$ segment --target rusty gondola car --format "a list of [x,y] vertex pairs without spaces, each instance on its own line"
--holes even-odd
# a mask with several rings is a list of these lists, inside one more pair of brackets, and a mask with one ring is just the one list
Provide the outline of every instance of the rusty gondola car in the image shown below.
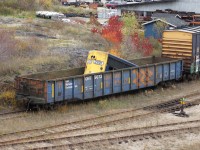
[[17,92],[16,100],[19,101],[23,100],[29,102],[30,106],[46,106],[48,107],[57,103],[65,103],[70,102],[75,100],[82,101],[88,99],[92,99],[109,95],[119,93],[136,90],[149,87],[155,86],[161,82],[173,80],[178,80],[182,77],[183,65],[183,61],[180,59],[165,58],[157,57],[150,57],[146,58],[143,58],[130,61],[131,64],[137,64],[132,67],[128,67],[102,72],[88,74],[84,74],[85,68],[78,68],[74,69],[40,73],[16,77],[15,81]]

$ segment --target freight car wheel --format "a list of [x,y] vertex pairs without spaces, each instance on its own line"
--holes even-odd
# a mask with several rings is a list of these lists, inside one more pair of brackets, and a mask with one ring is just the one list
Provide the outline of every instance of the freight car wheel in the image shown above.
[[193,77],[193,75],[189,74],[187,76],[188,81],[192,81]]
[[36,105],[32,107],[32,110],[35,111],[40,111],[41,109],[42,108],[38,105]]
[[52,111],[53,109],[54,111],[54,105],[48,105],[48,110]]

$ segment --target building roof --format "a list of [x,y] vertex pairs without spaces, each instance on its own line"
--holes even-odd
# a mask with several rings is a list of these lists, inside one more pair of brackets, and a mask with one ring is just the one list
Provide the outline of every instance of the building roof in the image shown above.
[[185,32],[196,33],[200,33],[200,26],[196,26],[198,27],[190,27],[179,29],[179,31]]
[[196,26],[198,27],[188,27],[180,29],[169,30],[165,30],[170,32],[177,31],[190,33],[200,33],[200,26]]
[[[181,27],[189,25],[188,23],[183,20],[181,20],[181,19],[176,16],[178,16],[177,14],[161,13],[154,13],[153,15],[152,13],[152,17],[154,20],[152,21],[157,21],[159,20],[168,24],[175,27]],[[147,22],[146,24],[153,22],[151,21],[152,22]],[[145,25],[144,23],[143,25]]]
[[152,4],[158,3],[171,2],[175,1],[176,0],[154,0],[150,1],[146,1],[138,2],[123,4],[119,5],[116,7],[128,6],[135,5],[139,5]]
[[159,21],[163,22],[167,24],[176,28],[176,26],[165,21],[166,20],[159,19],[155,19],[153,20],[142,24],[143,26],[149,24]]

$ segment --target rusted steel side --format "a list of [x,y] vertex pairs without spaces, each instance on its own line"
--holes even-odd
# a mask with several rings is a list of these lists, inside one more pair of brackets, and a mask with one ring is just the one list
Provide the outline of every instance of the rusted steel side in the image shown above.
[[41,80],[37,80],[31,79],[20,77],[16,77],[15,80],[15,84],[16,82],[15,86],[17,93],[22,95],[29,96],[34,96],[42,98],[44,98],[46,94],[45,95],[46,90],[45,86],[45,82]]

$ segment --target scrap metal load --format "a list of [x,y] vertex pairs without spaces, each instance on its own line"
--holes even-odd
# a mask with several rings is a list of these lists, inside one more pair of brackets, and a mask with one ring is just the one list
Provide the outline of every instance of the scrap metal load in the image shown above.
[[123,59],[115,56],[106,52],[93,50],[89,52],[88,57],[86,63],[85,71],[84,74],[88,74],[102,72],[113,70],[121,69],[131,67],[137,67],[137,65],[133,63]]

